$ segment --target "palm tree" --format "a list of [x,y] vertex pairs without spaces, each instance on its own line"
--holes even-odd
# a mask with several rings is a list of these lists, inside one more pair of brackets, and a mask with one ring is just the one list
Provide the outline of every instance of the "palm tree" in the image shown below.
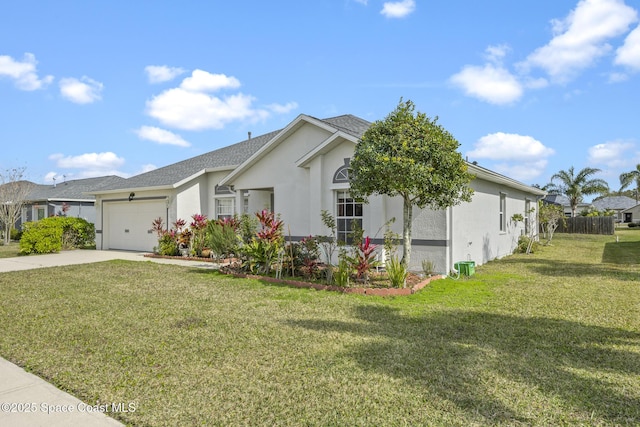
[[621,186],[620,191],[622,191],[627,187],[633,182],[635,181],[636,185],[635,195],[636,199],[636,202],[638,202],[638,194],[640,191],[640,164],[636,164],[636,169],[621,174],[619,179],[620,179]]
[[[573,217],[575,217],[577,206],[583,199],[584,195],[603,194],[609,191],[608,183],[601,179],[589,179],[589,177],[601,171],[600,169],[587,167],[575,174],[573,165],[567,170],[562,170],[553,175],[550,183],[549,190],[558,192],[565,195],[569,198]],[[560,180],[559,184],[554,182],[555,179]]]

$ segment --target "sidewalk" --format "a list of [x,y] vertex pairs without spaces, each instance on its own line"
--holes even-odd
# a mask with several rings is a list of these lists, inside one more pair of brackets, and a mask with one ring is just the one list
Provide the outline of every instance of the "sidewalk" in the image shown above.
[[[88,402],[83,402],[12,363],[0,358],[0,426],[30,427],[35,426],[57,427],[68,426],[106,427],[124,426],[107,414],[130,409],[127,402],[113,402],[97,407]],[[218,267],[215,263],[174,259],[147,258],[143,253],[120,251],[76,250],[52,254],[0,259],[0,291],[2,280],[1,273],[39,268],[91,263],[119,259],[123,260],[153,262],[211,269]]]

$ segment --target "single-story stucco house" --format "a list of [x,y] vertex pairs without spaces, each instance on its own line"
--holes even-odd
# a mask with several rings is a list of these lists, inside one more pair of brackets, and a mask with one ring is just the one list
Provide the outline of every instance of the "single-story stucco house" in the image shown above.
[[630,223],[634,222],[636,223],[640,223],[640,203],[621,211],[622,221],[624,223]]
[[[384,225],[391,218],[397,218],[392,227],[397,234],[402,233],[402,200],[385,196],[371,197],[368,204],[359,203],[349,196],[349,163],[359,139],[371,123],[350,114],[321,120],[304,114],[296,118],[284,128],[136,176],[92,192],[96,201],[96,243],[98,249],[116,249],[150,251],[157,245],[156,235],[150,230],[152,220],[159,217],[168,225],[180,218],[188,221],[194,213],[206,214],[209,219],[244,213],[254,213],[266,208],[278,213],[285,224],[286,234],[296,240],[311,235],[325,235],[329,232],[321,222],[321,211],[326,210],[336,218],[339,236],[345,237],[354,219],[361,223],[366,235],[381,239]],[[471,185],[475,191],[472,201],[443,210],[416,209],[414,214],[411,270],[420,270],[422,259],[433,261],[438,272],[448,272],[456,262],[470,260],[480,264],[512,253],[518,239],[537,218],[537,201],[545,192],[469,162],[469,171],[476,176]],[[525,221],[511,221],[513,214],[525,215]]]
[[592,202],[592,206],[597,210],[601,212],[608,211],[614,211],[616,220],[618,222],[630,222],[625,220],[623,212],[628,209],[638,204],[634,199],[624,196],[606,196]]
[[[570,201],[569,197],[562,194],[548,194],[542,199],[543,203],[555,205],[562,206],[564,214],[567,218],[572,216],[572,210]],[[579,216],[582,211],[591,209],[593,207],[591,203],[582,202],[577,204],[576,211],[576,215]]]
[[112,185],[125,179],[118,176],[111,175],[102,177],[68,180],[49,185],[30,183],[31,189],[22,208],[22,213],[16,224],[16,228],[20,228],[22,223],[39,220],[48,217],[63,214],[70,217],[82,218],[92,223],[96,221],[95,198],[86,192],[107,185]]

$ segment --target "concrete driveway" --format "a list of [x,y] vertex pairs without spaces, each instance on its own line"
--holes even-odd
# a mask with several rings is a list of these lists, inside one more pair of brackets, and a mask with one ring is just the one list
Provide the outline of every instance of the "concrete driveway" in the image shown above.
[[146,253],[123,251],[101,250],[73,250],[52,254],[23,256],[10,258],[0,258],[0,272],[6,272],[60,266],[92,263],[118,259],[123,260],[153,262],[167,264],[171,264],[211,269],[219,267],[214,263],[208,262],[174,259],[151,258],[143,256]]

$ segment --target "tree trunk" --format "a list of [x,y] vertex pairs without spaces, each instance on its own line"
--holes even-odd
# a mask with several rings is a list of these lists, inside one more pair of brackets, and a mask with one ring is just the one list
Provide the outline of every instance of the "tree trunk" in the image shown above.
[[[403,213],[403,255],[402,262],[407,269],[409,268],[411,255],[411,240],[412,218],[412,210],[413,206],[408,196],[404,196]],[[406,280],[404,286],[406,288]]]

